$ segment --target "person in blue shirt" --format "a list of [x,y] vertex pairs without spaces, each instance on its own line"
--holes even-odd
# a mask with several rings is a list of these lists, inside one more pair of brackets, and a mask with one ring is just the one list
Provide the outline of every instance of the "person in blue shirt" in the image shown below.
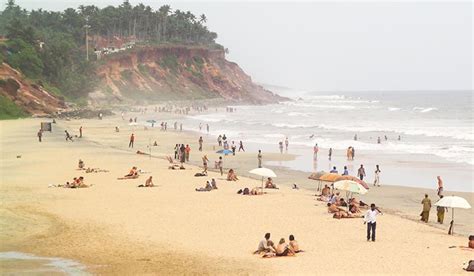
[[342,175],[349,175],[349,173],[347,167],[348,166],[344,166],[344,171]]

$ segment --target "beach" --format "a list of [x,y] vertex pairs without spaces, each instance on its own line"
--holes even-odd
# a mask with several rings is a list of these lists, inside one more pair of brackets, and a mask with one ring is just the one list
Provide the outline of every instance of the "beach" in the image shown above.
[[[155,117],[168,122],[168,131],[160,131],[159,123],[145,130],[143,125],[131,126],[119,116],[82,120],[57,120],[52,133],[44,133],[42,143],[38,143],[36,135],[41,121],[52,121],[48,119],[25,119],[0,122],[1,145],[1,213],[0,251],[14,251],[49,257],[58,257],[73,260],[85,265],[91,274],[274,274],[391,274],[448,275],[463,274],[462,264],[473,257],[474,252],[449,246],[467,246],[467,235],[473,232],[473,210],[456,210],[455,235],[447,235],[451,209],[446,215],[444,225],[437,225],[435,208],[431,209],[429,225],[417,221],[423,195],[428,193],[433,203],[437,200],[435,189],[386,186],[373,188],[359,199],[369,203],[375,202],[384,212],[377,220],[377,239],[375,243],[366,241],[366,227],[361,219],[332,219],[324,203],[316,200],[316,183],[306,178],[309,173],[278,165],[298,158],[297,154],[264,153],[264,165],[269,161],[278,176],[275,180],[280,189],[274,190],[266,189],[267,194],[260,196],[245,196],[236,194],[239,189],[262,185],[259,179],[250,177],[247,171],[257,166],[256,151],[250,147],[247,152],[224,156],[224,168],[235,168],[240,181],[229,182],[213,170],[208,177],[193,177],[200,169],[202,154],[208,154],[211,169],[218,157],[215,136],[191,131],[197,127],[184,124],[184,132],[172,130],[172,122],[186,119],[182,115],[159,113]],[[252,253],[266,232],[271,232],[273,242],[293,234],[305,251],[294,256],[264,259]],[[188,144],[192,147],[190,161],[185,170],[169,170],[165,157],[172,154],[176,143]],[[87,184],[93,184],[91,188],[69,189],[48,186],[61,184],[83,175]],[[126,174],[133,165],[145,172],[137,180],[116,180]],[[216,178],[218,190],[207,192],[196,192],[195,188],[203,187],[210,178]],[[77,170],[78,159],[85,161],[85,167],[105,169],[109,172],[87,173]],[[64,130],[77,135],[79,126],[83,126],[83,137],[70,142],[65,141]],[[151,175],[156,187],[150,188],[137,188]],[[473,206],[474,200],[472,192],[451,192],[466,198]],[[204,137],[204,153],[197,152],[199,135]],[[130,133],[135,133],[135,145],[133,149],[127,147]],[[127,113],[125,117],[138,117],[141,124],[146,120],[140,113]],[[302,189],[291,190],[292,183],[297,183]],[[136,153],[137,149],[148,154],[151,148],[151,156]],[[115,132],[115,126],[120,127],[120,132]],[[155,140],[159,146],[150,146]]]

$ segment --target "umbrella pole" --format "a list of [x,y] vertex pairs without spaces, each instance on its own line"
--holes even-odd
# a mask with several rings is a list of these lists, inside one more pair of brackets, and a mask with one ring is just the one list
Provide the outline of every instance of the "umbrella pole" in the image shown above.
[[263,175],[262,177],[262,183],[261,181],[262,185],[262,194],[263,196],[264,187],[263,183],[264,179]]

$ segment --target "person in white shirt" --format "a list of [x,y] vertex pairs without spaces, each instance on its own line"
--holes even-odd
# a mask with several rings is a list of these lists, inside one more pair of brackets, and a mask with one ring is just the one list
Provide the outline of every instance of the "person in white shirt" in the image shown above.
[[376,233],[376,218],[379,214],[383,213],[376,207],[374,203],[372,203],[371,206],[370,210],[367,211],[364,217],[364,224],[368,223],[367,224],[367,241],[370,241],[370,238],[374,243],[375,241]]
[[276,251],[275,250],[273,243],[270,239],[270,233],[266,233],[263,240],[260,241],[258,245],[258,249],[253,253],[255,254],[264,253]]

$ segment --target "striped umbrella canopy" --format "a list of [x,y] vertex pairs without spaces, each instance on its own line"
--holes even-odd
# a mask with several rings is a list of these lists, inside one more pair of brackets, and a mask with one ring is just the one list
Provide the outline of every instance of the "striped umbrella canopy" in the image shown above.
[[369,191],[360,184],[354,181],[348,180],[340,180],[342,181],[338,181],[333,184],[335,189],[342,190],[352,193],[363,194],[365,194]]
[[341,176],[341,175],[334,173],[327,173],[323,175],[318,179],[322,181],[332,182],[336,182]]
[[343,175],[337,180],[350,180],[358,183],[364,187],[364,188],[368,190],[369,188],[368,184],[364,181],[354,176],[348,175]]

